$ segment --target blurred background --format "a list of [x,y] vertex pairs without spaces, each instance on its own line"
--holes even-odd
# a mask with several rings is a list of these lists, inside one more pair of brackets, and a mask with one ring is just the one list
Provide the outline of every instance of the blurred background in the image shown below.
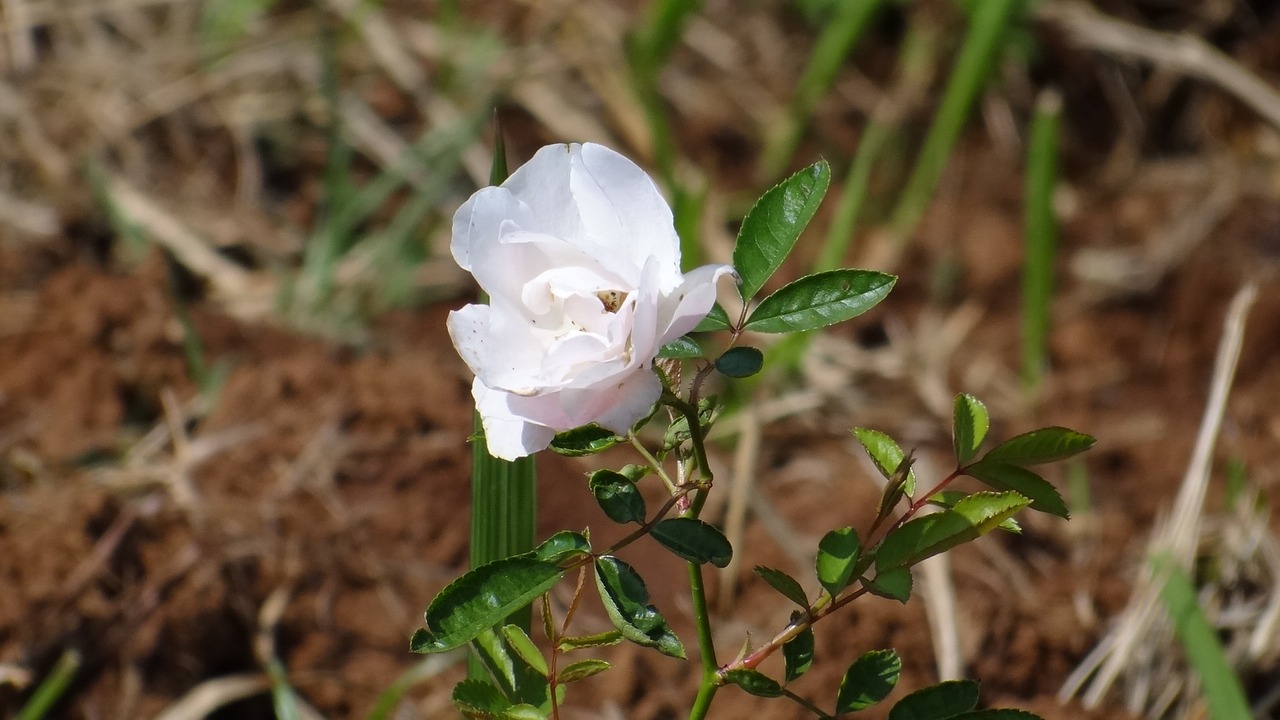
[[[456,657],[421,659],[406,650],[426,604],[466,563],[471,380],[446,339],[444,316],[476,293],[447,253],[451,212],[488,177],[498,119],[513,169],[546,142],[604,142],[649,168],[674,205],[686,266],[728,259],[738,221],[763,190],[823,156],[834,169],[830,195],[774,286],[814,270],[852,264],[901,274],[890,299],[862,318],[829,332],[771,346],[764,376],[733,389],[713,452],[721,487],[708,511],[745,559],[714,578],[719,653],[781,628],[790,610],[749,571],[757,563],[808,576],[817,539],[831,527],[868,525],[880,490],[849,428],[877,427],[915,449],[922,478],[947,474],[951,396],[968,391],[989,404],[995,440],[1041,425],[1067,425],[1100,438],[1083,460],[1046,471],[1073,509],[1071,521],[1028,516],[1021,536],[991,536],[921,567],[910,604],[872,598],[818,626],[818,663],[792,689],[829,704],[846,664],[867,649],[895,646],[907,661],[899,694],[952,676],[981,679],[984,702],[1070,718],[1280,718],[1280,526],[1272,512],[1280,476],[1280,7],[1265,0],[754,0],[380,0],[3,0],[0,104],[0,714],[25,718],[451,718],[450,689],[465,671]],[[617,668],[575,687],[565,718],[683,718],[696,686],[688,665],[628,646],[605,655]],[[540,459],[540,533],[607,522],[586,501],[585,460]],[[628,549],[678,633],[690,631],[680,569],[650,543]],[[798,707],[725,691],[712,717],[805,717]],[[1148,557],[1165,553],[1186,571],[1178,585],[1150,581]]]

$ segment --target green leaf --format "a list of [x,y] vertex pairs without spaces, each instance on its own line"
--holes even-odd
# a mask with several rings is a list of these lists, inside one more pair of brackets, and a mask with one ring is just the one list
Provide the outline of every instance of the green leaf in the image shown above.
[[705,522],[694,518],[677,517],[663,520],[654,525],[650,532],[652,537],[674,553],[687,561],[700,564],[709,563],[721,568],[726,567],[732,558],[732,546],[720,530]]
[[649,603],[650,596],[642,579],[630,565],[612,556],[604,555],[595,560],[595,575],[598,589],[607,614],[624,638],[643,646],[656,648],[661,653],[681,659],[685,657],[683,645],[654,606]]
[[744,325],[745,329],[765,333],[786,333],[818,329],[857,317],[878,304],[889,292],[896,281],[895,276],[874,271],[854,269],[840,269],[806,276],[788,284],[761,301]]
[[1065,519],[1069,517],[1069,510],[1066,504],[1054,486],[1034,472],[1023,467],[990,461],[989,457],[964,469],[967,474],[997,490],[1017,492],[1031,501],[1031,509],[1051,514]]
[[893,707],[888,716],[888,720],[946,720],[970,711],[977,705],[979,698],[979,684],[969,679],[943,682],[911,693],[903,698]]
[[501,631],[502,635],[514,652],[532,668],[540,674],[545,676],[549,674],[549,669],[545,659],[535,643],[519,625],[507,624],[502,627]]
[[688,359],[703,357],[703,352],[701,348],[694,340],[687,336],[683,336],[664,345],[658,350],[658,357],[663,358]]
[[957,462],[962,465],[974,457],[984,442],[989,426],[989,416],[985,405],[971,395],[961,393],[956,396],[954,403],[953,438]]
[[831,596],[835,596],[848,585],[861,552],[861,545],[856,533],[852,527],[845,527],[827,533],[820,541],[815,562],[818,580]]
[[981,536],[999,525],[1031,501],[1015,492],[996,493],[982,492],[970,495],[956,503],[952,509],[915,518],[902,525],[883,540],[875,559],[877,570],[881,572],[892,567],[913,565],[924,559]]
[[744,299],[749,300],[757,293],[790,253],[800,235],[814,215],[829,186],[830,166],[823,160],[797,173],[766,192],[744,218],[734,246],[732,264],[741,277],[740,292]]
[[[888,435],[879,431],[866,428],[854,428],[852,431],[855,437],[864,448],[876,467],[886,480],[892,479],[906,456],[900,446]],[[902,490],[907,496],[914,495],[916,484],[916,477],[913,469],[908,474]]]
[[807,627],[802,631],[782,646],[786,682],[789,683],[800,677],[809,670],[812,664],[815,650],[815,637],[811,627]]
[[612,667],[609,662],[598,659],[587,659],[574,662],[562,669],[557,678],[559,683],[569,683],[585,679],[605,671]]
[[753,571],[764,580],[767,584],[785,597],[803,608],[808,610],[808,601],[806,593],[800,583],[785,572],[764,566],[756,566]]
[[892,691],[898,680],[902,666],[901,659],[894,650],[876,650],[864,654],[849,667],[841,683],[836,702],[836,713],[842,713],[859,711],[879,703]]
[[547,714],[532,705],[522,703],[511,707],[500,712],[497,716],[498,720],[546,720]]
[[611,630],[605,632],[583,636],[572,636],[562,637],[558,644],[559,649],[567,651],[572,650],[610,646],[620,643],[624,638],[618,630]]
[[644,523],[646,508],[644,499],[633,481],[620,473],[608,469],[592,472],[589,478],[589,486],[597,502],[606,515],[616,523],[624,524],[633,522]]
[[624,438],[618,436],[611,431],[594,424],[591,424],[560,433],[554,437],[549,448],[558,454],[571,457],[577,457],[595,454],[607,449],[624,441]]
[[715,367],[723,375],[734,378],[743,378],[752,376],[759,372],[763,366],[764,356],[759,349],[747,346],[732,347],[715,360]]
[[975,710],[971,712],[966,712],[962,715],[953,715],[950,720],[1045,720],[1041,716],[1022,710]]
[[549,708],[550,688],[546,673],[537,671],[518,655],[495,628],[489,628],[479,634],[472,642],[472,649],[506,697],[513,703],[531,703]]
[[[944,490],[934,494],[927,500],[930,504],[947,509],[951,509],[959,501],[969,496],[967,492],[948,490]],[[1022,530],[1015,517],[1010,517],[996,527],[999,529],[1016,534],[1021,534]]]
[[727,313],[721,305],[717,304],[712,307],[708,315],[694,328],[693,332],[709,332],[727,330],[731,329],[731,322]]
[[987,461],[1018,465],[1031,465],[1045,463],[1064,459],[1089,449],[1097,441],[1091,436],[1061,427],[1046,427],[1016,436],[995,447],[984,456],[983,461]]
[[466,644],[485,630],[501,623],[510,615],[526,606],[557,583],[565,571],[556,565],[536,558],[531,553],[494,561],[468,572],[447,586],[432,600],[425,613],[426,628],[416,631],[411,641],[411,650],[420,653],[442,652]]
[[770,698],[781,697],[784,693],[782,686],[774,680],[755,670],[739,668],[725,672],[725,680],[740,687],[749,694],[760,697]]
[[454,686],[451,697],[452,701],[465,718],[478,720],[483,719],[496,718],[501,711],[511,707],[511,703],[498,688],[484,681],[476,679],[466,679]]
[[560,565],[577,558],[590,553],[591,547],[587,538],[581,533],[570,531],[559,531],[551,536],[537,547],[534,554],[537,559],[549,563]]
[[872,593],[878,596],[899,601],[905,604],[908,600],[912,590],[913,580],[910,568],[898,566],[879,572],[876,577],[866,583],[867,589]]
[[[687,418],[681,413],[668,427],[664,434],[663,447],[665,451],[674,448],[690,439],[691,435]],[[713,396],[700,399],[698,406],[698,421],[702,427],[706,428],[711,424],[715,416],[717,408],[717,399]]]

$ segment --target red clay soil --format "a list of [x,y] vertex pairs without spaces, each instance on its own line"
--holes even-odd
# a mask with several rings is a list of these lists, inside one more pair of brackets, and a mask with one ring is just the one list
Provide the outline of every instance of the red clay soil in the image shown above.
[[[260,635],[269,638],[303,696],[329,718],[362,718],[380,691],[415,660],[406,641],[431,595],[459,572],[466,556],[470,409],[467,376],[446,339],[443,306],[387,316],[365,348],[345,347],[266,326],[248,326],[197,306],[194,319],[208,355],[231,369],[215,406],[203,418],[175,418],[182,438],[139,462],[129,457],[165,419],[164,395],[183,402],[194,396],[161,263],[149,262],[132,275],[116,275],[79,262],[21,280],[38,291],[34,310],[0,339],[0,578],[0,659],[44,673],[67,647],[81,651],[85,663],[57,716],[71,718],[152,717],[203,680],[262,668]],[[1031,708],[1050,718],[1125,718],[1114,708],[1092,713],[1059,706],[1052,696],[1125,601],[1145,532],[1175,492],[1197,424],[1223,310],[1249,262],[1274,262],[1273,248],[1243,230],[1219,246],[1202,248],[1180,272],[1147,297],[1116,300],[1065,316],[1054,337],[1055,374],[1039,420],[1085,429],[1102,438],[1087,460],[1094,510],[1069,523],[1030,517],[1023,537],[991,537],[952,555],[968,674],[983,681],[984,701]],[[766,430],[759,493],[806,543],[840,524],[866,525],[877,494],[839,426],[815,428],[811,419],[784,421]],[[895,646],[906,659],[902,688],[918,687],[934,679],[932,640],[919,598],[904,606],[873,598],[820,626],[817,669],[795,685],[800,694],[831,693],[845,662],[866,649]],[[1273,404],[1280,391],[1280,293],[1271,282],[1253,312],[1220,454],[1265,467],[1279,428]],[[625,647],[606,654],[619,667],[570,693],[581,718],[613,703],[629,718],[678,718],[691,697],[691,665]],[[590,524],[611,532],[588,499],[581,462],[550,457],[541,462],[541,533]],[[786,604],[741,568],[738,594],[717,634],[720,655],[731,655],[748,634],[761,639],[786,621]],[[975,353],[1012,360],[1016,315],[1000,297],[1015,281],[1017,268],[1005,268],[970,291],[993,310],[969,342]],[[681,567],[654,545],[640,543],[626,556],[643,567],[658,604],[688,641],[691,637]],[[799,570],[772,533],[753,521],[739,551],[753,563]],[[719,696],[713,716],[731,719],[767,709],[771,717],[804,717],[798,710],[729,690]],[[876,400],[904,394],[866,387],[864,408],[827,407],[830,422],[877,426]],[[863,328],[914,318],[921,310],[907,281]],[[262,694],[222,710],[221,718],[270,718],[270,699]],[[944,424],[913,430],[926,457],[946,450]],[[460,671],[456,668],[414,692],[441,701]],[[997,417],[996,436],[1024,429],[1031,420]],[[5,688],[0,706],[12,713],[21,695]],[[259,618],[271,599],[282,608],[277,617]]]

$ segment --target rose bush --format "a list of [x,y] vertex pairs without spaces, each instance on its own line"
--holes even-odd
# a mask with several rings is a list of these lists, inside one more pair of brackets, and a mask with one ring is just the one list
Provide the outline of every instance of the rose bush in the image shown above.
[[595,422],[621,435],[650,411],[663,390],[652,364],[661,346],[691,331],[713,308],[716,280],[734,270],[728,265],[709,265],[681,274],[679,241],[670,209],[651,178],[632,162],[604,146],[591,144],[547,145],[500,186],[481,189],[460,207],[454,218],[451,252],[458,265],[472,274],[489,298],[489,305],[472,304],[449,314],[448,331],[459,353],[475,375],[473,393],[492,455],[511,460],[546,448],[556,433]]

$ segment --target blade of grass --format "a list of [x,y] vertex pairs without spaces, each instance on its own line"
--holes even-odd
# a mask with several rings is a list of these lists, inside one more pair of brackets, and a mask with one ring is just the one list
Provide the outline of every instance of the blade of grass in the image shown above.
[[286,671],[278,659],[273,657],[267,664],[267,669],[271,684],[271,691],[275,713],[277,720],[302,720],[302,715],[296,693],[288,680]]
[[1038,99],[1031,127],[1028,147],[1025,222],[1026,245],[1023,277],[1022,318],[1022,379],[1024,390],[1032,394],[1040,387],[1047,365],[1047,346],[1050,322],[1054,263],[1057,240],[1057,224],[1053,208],[1053,197],[1058,171],[1059,120],[1062,106],[1061,96],[1054,90],[1044,90]]
[[830,87],[839,69],[847,57],[852,53],[874,17],[885,4],[885,0],[860,0],[835,3],[831,16],[827,18],[802,74],[780,130],[773,138],[764,152],[761,163],[766,178],[772,180],[783,173],[807,125],[814,108],[822,96]]
[[704,260],[697,230],[705,191],[689,187],[678,178],[676,151],[671,127],[659,88],[659,73],[679,41],[685,22],[701,7],[701,0],[655,0],[649,5],[647,21],[644,26],[629,38],[627,56],[633,87],[644,114],[652,141],[654,160],[660,179],[673,195],[673,215],[681,242],[682,260],[686,267],[701,265]]
[[[476,439],[472,446],[472,494],[470,556],[472,568],[533,549],[536,517],[536,469],[532,455],[512,462],[493,457],[488,451],[480,415],[477,411],[472,418]],[[490,175],[491,185],[500,185],[508,176],[504,139],[500,124],[496,124],[495,152]],[[468,675],[474,679],[488,678],[488,671],[482,658],[473,653],[469,656]],[[531,627],[531,610],[527,607],[506,620],[528,631]]]
[[319,35],[319,48],[322,70],[321,89],[328,113],[328,124],[326,128],[327,155],[323,178],[324,194],[324,219],[319,225],[319,231],[308,245],[304,259],[304,275],[312,281],[315,302],[322,303],[332,289],[334,269],[337,260],[348,247],[352,239],[350,233],[342,232],[342,227],[330,221],[352,194],[350,175],[353,150],[342,131],[338,49],[339,39],[338,19],[324,14]]
[[48,675],[44,678],[28,700],[14,717],[14,720],[42,720],[59,701],[78,671],[81,663],[81,656],[75,649],[67,649],[61,656]]
[[395,712],[405,694],[417,685],[440,674],[461,660],[463,656],[460,651],[452,651],[447,653],[429,656],[402,673],[378,696],[366,720],[390,720]]
[[649,5],[648,18],[643,28],[631,37],[628,47],[628,58],[634,86],[644,111],[653,141],[654,158],[663,180],[669,185],[675,185],[675,149],[670,127],[658,88],[658,75],[678,42],[685,23],[689,17],[700,8],[701,0],[655,0]]
[[943,170],[979,94],[991,76],[1011,22],[1023,7],[1025,0],[984,0],[972,4],[973,11],[962,47],[946,87],[942,100],[891,220],[895,252],[899,253],[923,215]]
[[1192,667],[1200,681],[1202,695],[1209,708],[1209,716],[1216,719],[1238,718],[1245,719],[1253,717],[1240,679],[1230,664],[1217,637],[1217,631],[1207,619],[1197,601],[1195,588],[1186,573],[1173,562],[1170,556],[1164,555],[1152,559],[1158,573],[1163,570],[1167,576],[1161,590],[1161,597],[1176,634]]

